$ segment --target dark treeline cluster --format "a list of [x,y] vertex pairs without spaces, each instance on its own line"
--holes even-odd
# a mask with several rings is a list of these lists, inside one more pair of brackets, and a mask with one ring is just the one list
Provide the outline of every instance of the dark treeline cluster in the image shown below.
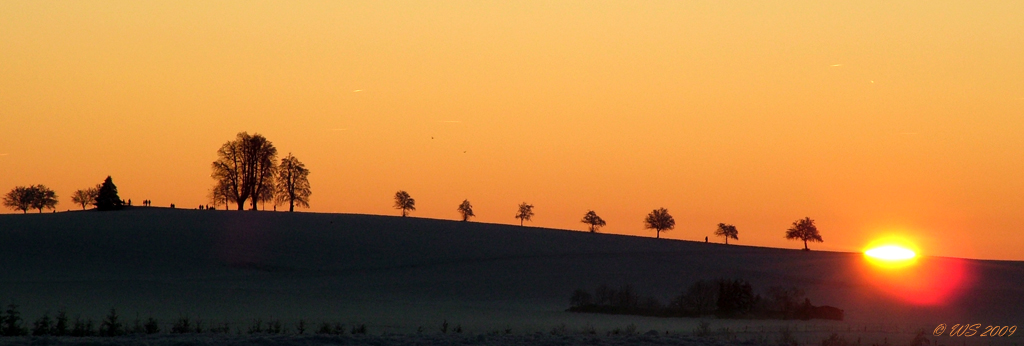
[[212,163],[213,172],[211,176],[217,181],[210,194],[210,198],[215,205],[224,204],[226,209],[230,203],[235,203],[238,210],[243,210],[248,200],[252,210],[256,210],[258,203],[272,202],[275,207],[279,204],[289,205],[289,211],[293,211],[296,205],[308,208],[311,191],[308,179],[309,169],[290,153],[278,162],[276,146],[260,134],[250,135],[246,132],[241,132],[232,140],[225,143],[217,152],[218,159]]
[[324,335],[366,334],[367,328],[365,324],[353,325],[347,328],[345,324],[322,321],[315,329],[305,320],[298,321],[294,326],[288,325],[277,319],[270,319],[265,322],[261,319],[256,319],[245,325],[232,328],[231,323],[207,323],[200,319],[193,319],[187,316],[181,317],[172,322],[168,328],[162,329],[159,321],[152,317],[143,320],[139,318],[125,322],[114,308],[99,323],[92,319],[85,319],[80,316],[71,319],[66,311],[62,310],[52,317],[47,313],[30,323],[22,318],[17,305],[9,304],[0,314],[0,336],[57,336],[80,337],[113,337],[127,335],[138,335],[166,333],[173,334],[227,334],[233,332],[237,334],[299,334],[314,333]]
[[721,318],[809,319],[822,319],[843,320],[843,310],[828,306],[813,306],[802,290],[795,287],[771,287],[761,294],[756,294],[751,284],[743,280],[733,280],[721,279],[714,281],[699,281],[691,285],[677,295],[667,304],[663,304],[656,297],[641,297],[631,285],[624,285],[617,289],[604,285],[598,286],[592,293],[583,289],[575,290],[570,299],[571,307],[566,311],[575,312],[638,315],[668,317],[699,317],[711,315]]

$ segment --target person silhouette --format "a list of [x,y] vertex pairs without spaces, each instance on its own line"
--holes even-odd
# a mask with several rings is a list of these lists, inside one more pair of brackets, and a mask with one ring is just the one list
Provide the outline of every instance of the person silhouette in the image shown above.
[[709,241],[708,237],[706,235],[705,240],[705,242],[708,243]]

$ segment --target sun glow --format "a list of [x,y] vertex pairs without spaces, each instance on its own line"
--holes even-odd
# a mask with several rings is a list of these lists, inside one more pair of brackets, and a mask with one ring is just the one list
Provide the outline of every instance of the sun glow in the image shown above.
[[866,256],[885,261],[899,261],[914,259],[917,255],[914,251],[897,245],[886,245],[870,249],[864,252]]

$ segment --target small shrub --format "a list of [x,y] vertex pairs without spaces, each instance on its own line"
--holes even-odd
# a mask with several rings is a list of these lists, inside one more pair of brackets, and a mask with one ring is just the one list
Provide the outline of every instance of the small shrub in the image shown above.
[[211,333],[218,334],[226,334],[230,333],[231,330],[230,325],[228,322],[224,322],[217,325],[211,326],[210,331]]
[[550,333],[552,335],[565,335],[567,330],[567,327],[565,323],[563,323],[553,328],[552,329]]
[[365,334],[367,333],[367,329],[365,324],[361,324],[358,326],[353,326],[351,333],[351,334],[355,335],[356,334]]
[[588,323],[588,324],[582,327],[580,331],[583,334],[592,334],[590,335],[596,334],[596,330],[594,326]]
[[178,334],[184,334],[192,332],[192,323],[189,317],[187,315],[180,318],[172,324],[171,333]]
[[593,298],[590,293],[585,290],[581,289],[576,289],[573,293],[570,300],[571,307],[576,308],[587,306],[593,304]]
[[316,334],[317,334],[325,335],[332,334],[332,328],[330,324],[326,322],[322,322],[316,332]]
[[636,334],[637,332],[637,327],[636,325],[631,323],[632,324],[627,325],[624,330],[625,334],[630,335]]
[[66,311],[62,309],[58,313],[55,320],[55,324],[51,333],[53,335],[60,336],[64,336],[69,334],[68,318]]
[[141,319],[137,315],[136,319],[134,319],[132,326],[127,332],[130,334],[145,334],[145,329]]
[[710,324],[706,321],[703,321],[699,322],[698,327],[694,329],[693,333],[695,336],[704,337],[710,336],[712,333],[710,326]]
[[91,319],[87,320],[83,320],[79,315],[75,320],[71,333],[72,336],[79,337],[94,336],[96,335],[94,323]]
[[149,317],[144,327],[146,335],[147,334],[156,334],[160,332],[158,321],[152,317]]
[[35,336],[51,335],[52,331],[52,322],[50,318],[46,312],[44,315],[38,319],[33,323],[32,335]]
[[116,312],[116,310],[112,308],[100,326],[100,336],[119,336],[124,334],[123,324],[118,321],[119,317]]
[[280,334],[285,331],[282,322],[279,320],[274,319],[276,320],[272,320],[268,321],[267,325],[266,332],[270,334]]
[[461,323],[454,328],[454,332],[457,334],[461,334],[463,331],[463,327],[462,329]]
[[915,336],[910,342],[910,346],[925,346],[929,345],[931,341],[924,335],[926,335],[924,330],[919,330]]
[[298,334],[303,335],[306,329],[306,323],[304,319],[300,319],[296,325],[296,329],[298,333]]
[[247,331],[248,334],[256,334],[263,333],[264,331],[263,327],[263,323],[261,319],[254,319],[252,323],[250,325]]
[[829,337],[822,340],[821,342],[821,346],[851,346],[852,344],[848,342],[844,338],[840,336],[836,333],[832,333]]
[[796,346],[800,344],[793,335],[793,334],[788,327],[780,329],[780,336],[777,343],[781,346]]
[[18,306],[10,303],[0,319],[0,333],[4,336],[19,336],[28,334],[28,330],[23,327],[22,319],[18,310]]
[[447,334],[449,323],[448,324],[447,320],[444,320],[440,328],[441,333],[443,334]]

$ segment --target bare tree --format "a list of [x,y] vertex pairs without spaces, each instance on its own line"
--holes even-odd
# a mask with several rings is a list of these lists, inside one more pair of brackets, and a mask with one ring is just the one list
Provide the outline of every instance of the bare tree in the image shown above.
[[211,176],[226,186],[230,199],[237,203],[238,210],[243,210],[246,201],[251,199],[251,206],[254,211],[259,201],[266,201],[260,199],[272,196],[272,192],[264,191],[274,189],[273,179],[277,169],[276,162],[277,151],[273,144],[260,134],[250,135],[246,132],[240,132],[233,141],[226,142],[218,151],[218,159],[212,163],[213,172]]
[[17,210],[22,210],[25,214],[32,206],[33,192],[30,187],[19,186],[14,188],[5,195],[3,201],[4,206]]
[[55,207],[59,202],[58,197],[52,189],[40,184],[29,187],[32,192],[31,208],[38,209],[41,214],[44,208],[49,209],[55,209]]
[[465,222],[471,217],[474,217],[473,208],[467,198],[459,205],[457,209],[462,217],[462,221]]
[[231,189],[228,182],[224,181],[218,181],[211,190],[208,196],[212,202],[215,208],[220,204],[224,204],[225,210],[229,210],[229,203],[234,202],[233,198],[233,194],[231,193]]
[[289,211],[293,213],[295,205],[302,207],[309,208],[309,198],[311,194],[311,189],[308,179],[309,171],[299,160],[290,153],[282,159],[278,167],[278,176],[276,180],[277,186],[277,202],[289,204]]
[[725,237],[725,244],[728,244],[728,239],[730,238],[738,240],[738,232],[737,228],[733,225],[729,224],[719,223],[716,231],[715,232],[715,236],[721,236]]
[[589,225],[589,231],[594,234],[599,228],[605,226],[606,222],[601,218],[592,210],[591,210],[586,213],[581,222]]
[[525,221],[529,221],[534,215],[533,208],[534,206],[524,202],[519,205],[518,211],[515,217],[516,218],[521,220],[521,225],[522,227]]
[[402,217],[406,217],[408,211],[415,211],[415,201],[405,190],[401,190],[396,193],[394,197],[395,201],[394,208],[402,210]]
[[674,229],[675,223],[674,219],[665,208],[660,208],[652,211],[646,218],[644,223],[646,229],[652,229],[656,230],[656,238],[660,238],[660,232]]
[[815,225],[813,220],[808,217],[793,222],[792,227],[787,230],[785,237],[787,239],[803,240],[805,246],[803,251],[809,251],[807,244],[808,241],[817,242],[823,242],[822,238],[819,233]]
[[77,190],[73,193],[72,198],[72,202],[81,206],[83,210],[89,205],[93,204],[98,196],[99,190],[99,186],[96,187]]

